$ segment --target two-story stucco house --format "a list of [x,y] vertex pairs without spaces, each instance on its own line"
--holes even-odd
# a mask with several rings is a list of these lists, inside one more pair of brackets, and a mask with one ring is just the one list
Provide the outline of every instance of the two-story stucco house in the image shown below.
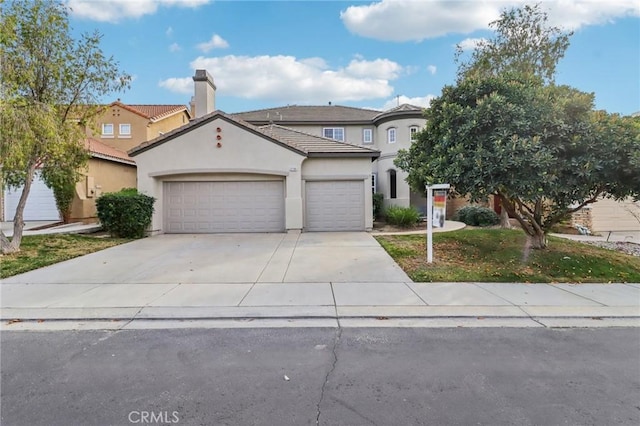
[[151,227],[154,233],[281,232],[290,231],[353,231],[371,229],[373,225],[371,179],[371,163],[381,154],[377,150],[364,146],[342,142],[273,123],[258,126],[215,109],[215,87],[212,76],[204,70],[197,70],[194,77],[195,89],[194,104],[195,118],[188,124],[130,150],[138,169],[138,190],[157,199]]
[[418,194],[410,190],[409,186],[405,180],[406,173],[398,169],[393,162],[397,155],[398,150],[409,148],[416,134],[425,124],[421,108],[413,105],[403,104],[384,112],[372,110],[334,105],[318,106],[300,106],[294,105],[233,114],[233,116],[257,126],[263,126],[272,123],[307,133],[380,151],[380,157],[372,163],[372,191],[384,194],[384,206],[396,205],[406,207],[411,205],[424,212],[426,206],[426,201],[423,194]]

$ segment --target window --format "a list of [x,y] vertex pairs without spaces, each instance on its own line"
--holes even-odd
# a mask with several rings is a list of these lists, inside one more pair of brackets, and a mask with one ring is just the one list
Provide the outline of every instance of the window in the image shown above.
[[372,187],[372,192],[375,193],[377,192],[377,174],[375,173],[373,173],[371,177]]
[[363,144],[372,144],[373,142],[373,133],[372,129],[365,128],[364,130],[363,128]]
[[113,137],[114,133],[114,128],[113,124],[102,124],[102,137],[106,137],[109,138]]
[[324,128],[323,131],[323,137],[328,138],[343,142],[344,142],[344,128]]
[[387,131],[388,143],[391,144],[396,142],[396,128],[389,128]]
[[119,136],[122,137],[128,138],[131,137],[131,125],[129,124],[120,124],[119,127]]
[[393,199],[397,198],[397,188],[396,175],[396,171],[394,170],[389,170],[389,180],[390,198]]
[[417,132],[418,134],[419,128],[416,126],[412,126],[409,128],[410,134],[410,141],[413,142],[416,140]]

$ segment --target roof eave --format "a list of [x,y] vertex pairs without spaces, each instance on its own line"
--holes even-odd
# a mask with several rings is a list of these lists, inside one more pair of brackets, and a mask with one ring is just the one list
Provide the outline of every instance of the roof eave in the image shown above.
[[285,121],[287,120],[280,121],[260,120],[254,120],[242,118],[242,120],[246,121],[256,126],[263,126],[267,125],[274,124],[282,126],[303,125],[320,125],[324,126],[339,125],[373,125],[373,119],[365,120],[348,120],[343,121],[315,120]]
[[372,161],[376,159],[380,156],[380,152],[310,152],[308,155],[309,158],[372,158]]
[[92,158],[97,158],[109,161],[111,161],[115,162],[132,166],[136,166],[136,164],[134,160],[127,160],[107,155],[93,152],[89,153]]

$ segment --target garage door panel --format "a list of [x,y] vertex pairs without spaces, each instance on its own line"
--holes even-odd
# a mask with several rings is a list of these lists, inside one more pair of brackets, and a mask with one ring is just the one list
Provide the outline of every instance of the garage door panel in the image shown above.
[[250,181],[228,182],[165,182],[166,203],[165,208],[165,233],[214,233],[237,232],[284,232],[284,181]]
[[357,231],[364,230],[364,185],[362,181],[314,181],[306,183],[306,230],[311,231]]
[[[39,172],[36,171],[23,213],[23,220],[28,221],[55,220],[61,219],[55,202],[55,198],[52,190],[48,188],[42,179]],[[12,221],[14,217],[18,203],[22,193],[23,187],[13,190],[7,189],[4,194],[5,220]]]

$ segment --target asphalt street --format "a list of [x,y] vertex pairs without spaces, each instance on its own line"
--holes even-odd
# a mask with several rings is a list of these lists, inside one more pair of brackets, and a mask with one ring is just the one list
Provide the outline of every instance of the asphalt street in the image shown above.
[[1,336],[1,422],[2,426],[175,424],[188,425],[589,425],[640,425],[640,333],[638,328],[577,329],[517,328],[458,328],[438,329],[416,328],[257,328],[253,329],[207,329],[28,332],[4,331]]

